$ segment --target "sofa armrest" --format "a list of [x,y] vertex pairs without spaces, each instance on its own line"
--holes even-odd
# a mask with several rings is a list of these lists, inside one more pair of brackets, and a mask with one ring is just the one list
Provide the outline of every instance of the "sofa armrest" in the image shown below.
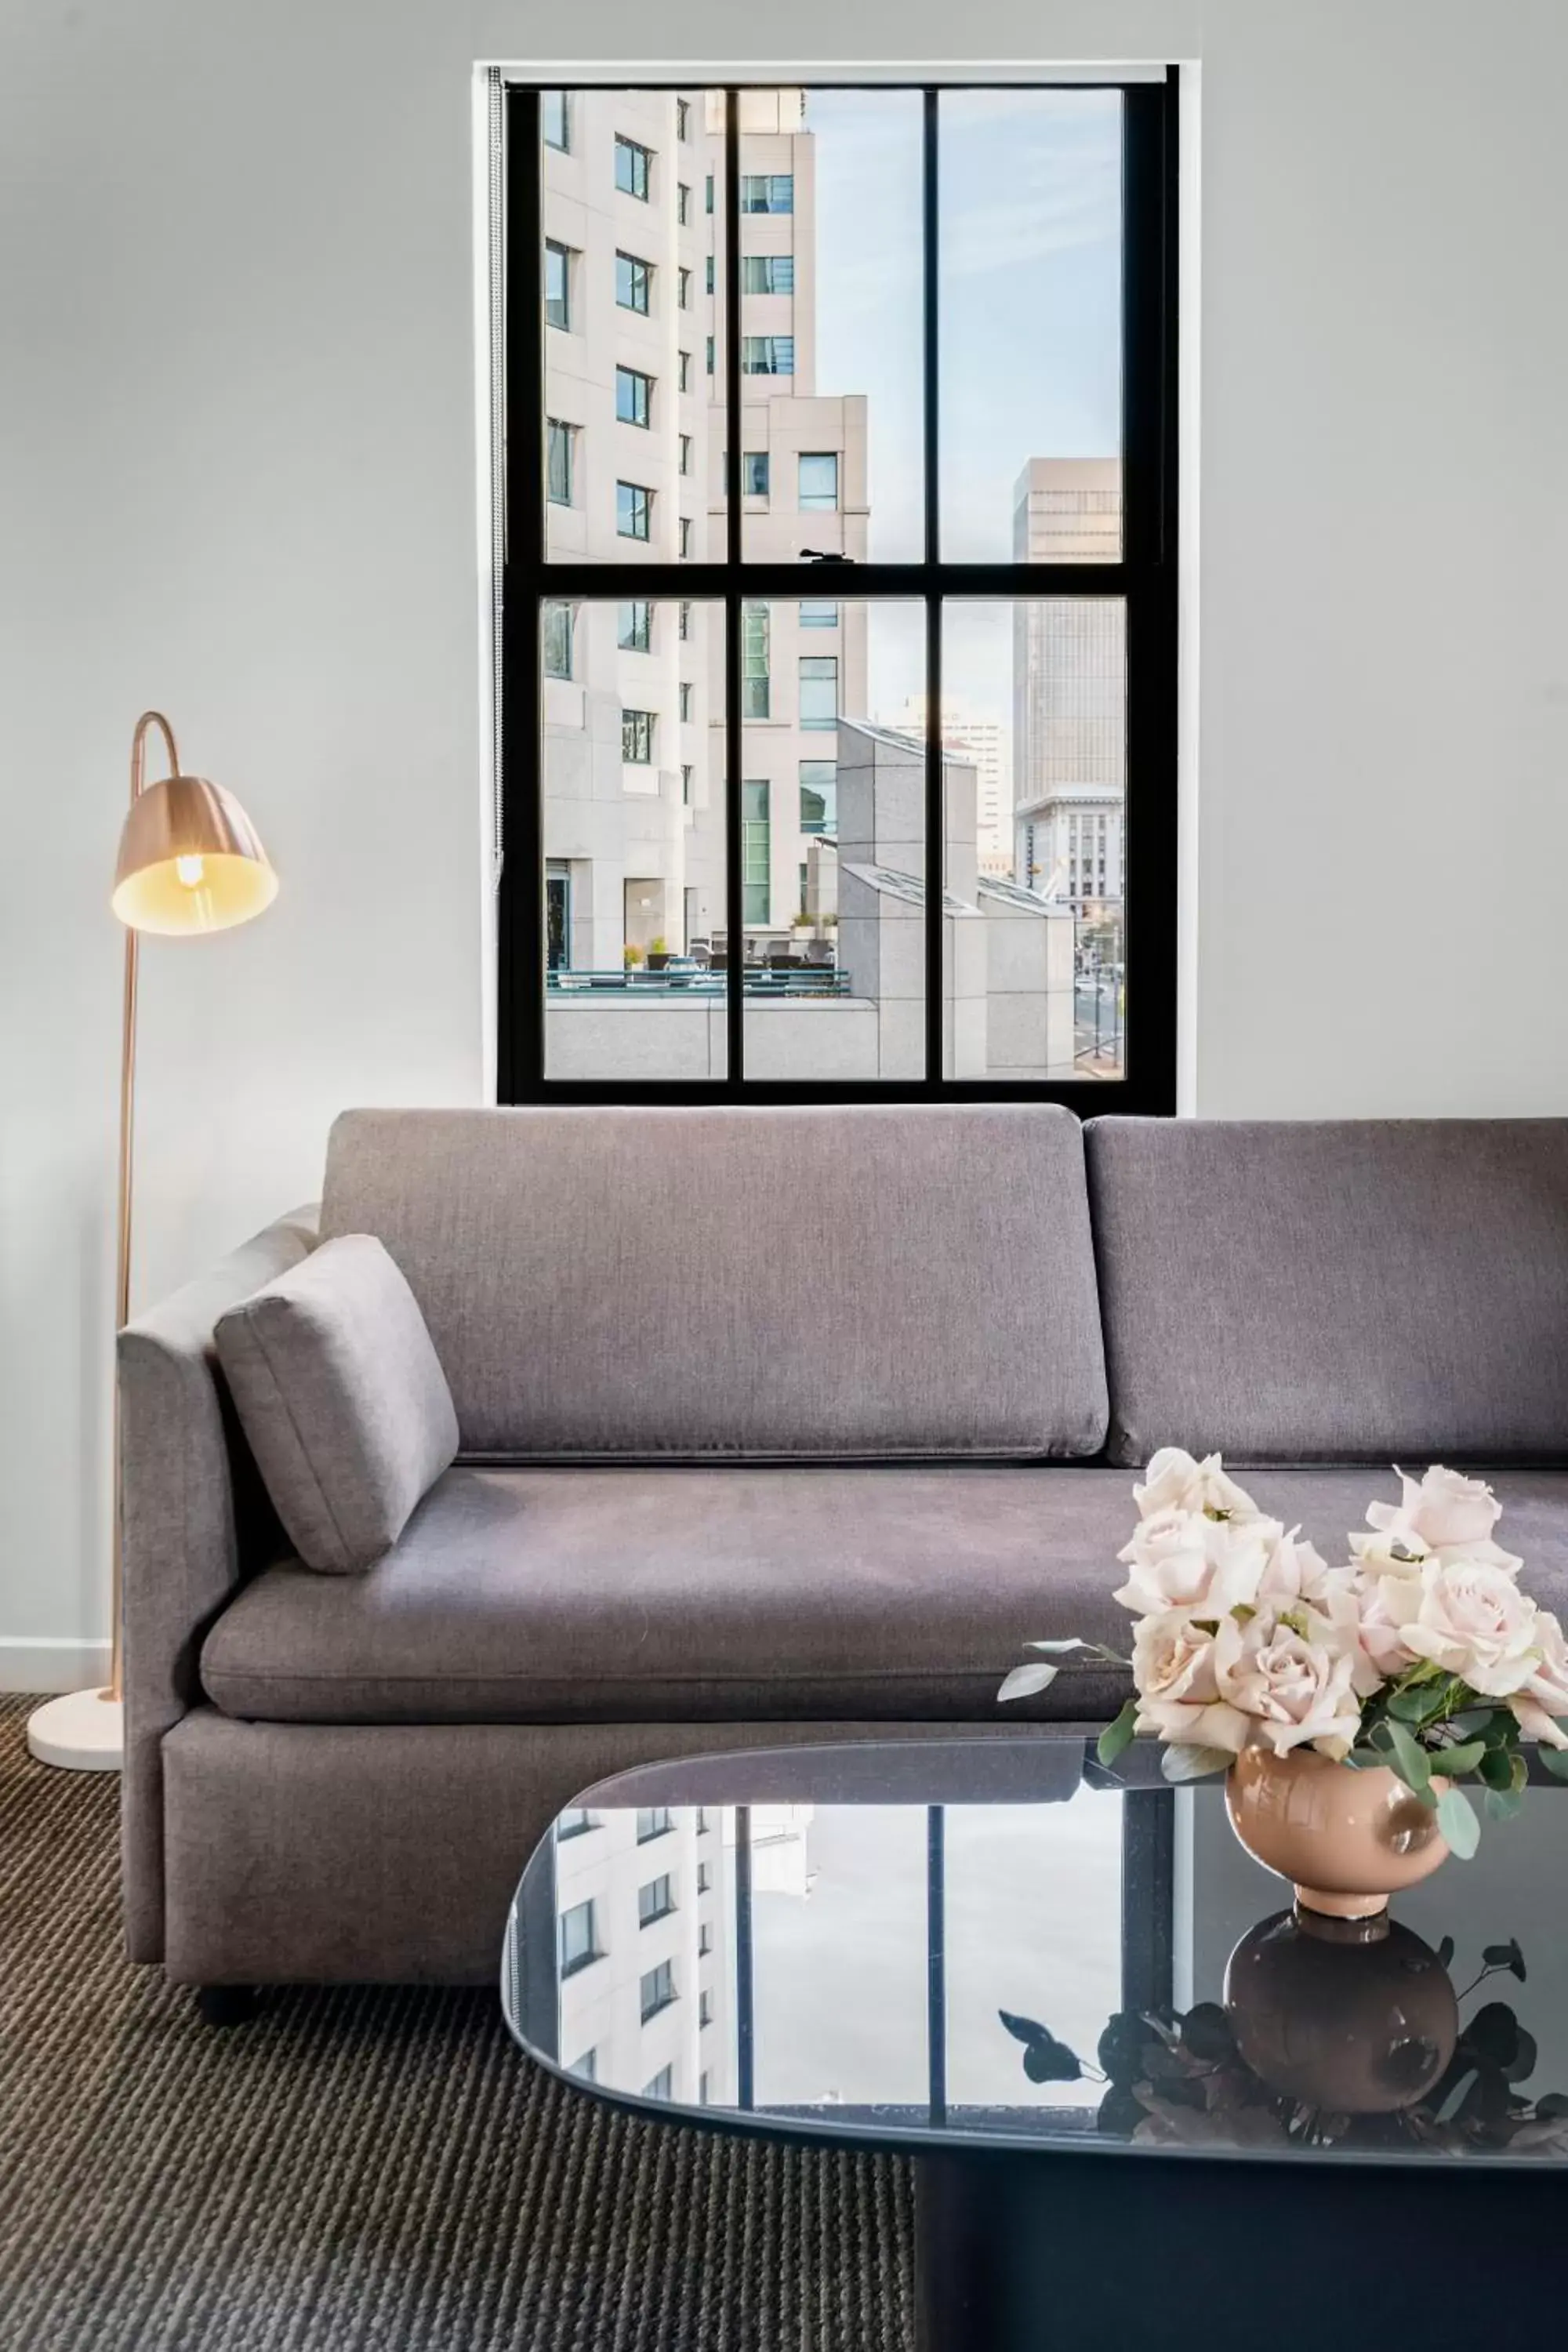
[[307,1207],[272,1224],[204,1275],[132,1322],[118,1336],[118,1375],[122,1473],[121,1502],[125,1727],[121,1822],[124,1906],[128,1957],[151,1961],[162,1957],[163,1940],[162,1739],[199,1698],[199,1648],[206,1628],[235,1589],[270,1528],[268,1510],[215,1365],[213,1328],[224,1311],[307,1256],[316,1241],[318,1212]]

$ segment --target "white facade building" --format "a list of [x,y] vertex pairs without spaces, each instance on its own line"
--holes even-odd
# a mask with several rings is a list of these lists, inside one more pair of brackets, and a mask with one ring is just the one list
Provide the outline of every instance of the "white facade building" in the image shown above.
[[[976,776],[975,838],[981,872],[1006,876],[1013,872],[1012,830],[1005,781],[1006,745],[1005,729],[999,719],[978,710],[961,698],[942,695],[941,730],[942,748],[973,764]],[[911,695],[897,714],[879,719],[878,725],[922,740],[926,731],[928,699],[923,695]]]

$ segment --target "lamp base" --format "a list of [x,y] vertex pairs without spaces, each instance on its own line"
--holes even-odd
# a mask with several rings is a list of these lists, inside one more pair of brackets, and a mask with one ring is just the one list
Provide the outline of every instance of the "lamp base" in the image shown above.
[[28,1751],[38,1762],[62,1769],[89,1771],[113,1771],[121,1769],[123,1753],[123,1706],[104,1690],[83,1690],[66,1694],[47,1702],[29,1717],[26,1727]]

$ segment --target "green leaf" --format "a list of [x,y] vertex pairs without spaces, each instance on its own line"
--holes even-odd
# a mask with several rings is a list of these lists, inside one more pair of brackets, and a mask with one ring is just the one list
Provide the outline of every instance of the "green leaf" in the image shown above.
[[1452,1853],[1458,1859],[1468,1859],[1474,1855],[1479,1842],[1479,1822],[1467,1797],[1457,1789],[1449,1789],[1440,1796],[1436,1809],[1438,1827]]
[[1521,1983],[1527,1980],[1527,1970],[1522,1953],[1517,1938],[1510,1938],[1507,1944],[1487,1946],[1483,1950],[1482,1958],[1489,1967],[1505,1969]]
[[1446,1935],[1442,1937],[1436,1951],[1436,1958],[1440,1968],[1447,1969],[1453,1958],[1455,1951],[1455,1944],[1452,1936]]
[[1561,1750],[1542,1745],[1536,1751],[1540,1762],[1550,1774],[1561,1780],[1568,1780],[1568,1750]]
[[1431,1712],[1436,1702],[1429,1689],[1415,1687],[1398,1689],[1390,1694],[1386,1702],[1389,1716],[1405,1721],[1419,1721]]
[[1100,1733],[1097,1744],[1097,1756],[1102,1767],[1110,1768],[1133,1739],[1138,1702],[1132,1698],[1127,1702],[1112,1723]]
[[1479,1776],[1489,1790],[1507,1791],[1513,1788],[1513,1759],[1505,1751],[1489,1747],[1483,1755],[1479,1767]]
[[1522,1806],[1522,1796],[1511,1790],[1501,1790],[1489,1787],[1484,1793],[1484,1811],[1489,1819],[1500,1822],[1516,1817]]
[[1426,1754],[1405,1727],[1394,1719],[1386,1725],[1395,1769],[1409,1787],[1418,1794],[1425,1790],[1430,1780],[1431,1768]]
[[1513,1792],[1521,1797],[1528,1785],[1529,1775],[1527,1759],[1516,1748],[1510,1753],[1510,1786]]
[[1466,1739],[1484,1734],[1493,1723],[1496,1711],[1489,1708],[1470,1708],[1447,1717],[1447,1728],[1458,1738]]
[[1443,1774],[1453,1777],[1462,1776],[1477,1769],[1488,1753],[1484,1741],[1478,1739],[1442,1750],[1433,1760]]

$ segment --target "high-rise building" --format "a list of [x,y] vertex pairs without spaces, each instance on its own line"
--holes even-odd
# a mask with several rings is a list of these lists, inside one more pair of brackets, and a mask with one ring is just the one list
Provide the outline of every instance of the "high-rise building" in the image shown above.
[[[1015,612],[1013,821],[1016,878],[1070,903],[1090,920],[1120,908],[1124,893],[1124,815],[1126,772],[1126,640],[1124,606],[1121,599],[1058,597],[1020,601]],[[1120,560],[1123,513],[1119,461],[1031,458],[1020,475],[1015,492],[1014,548],[1017,561],[1058,563]]]
[[[998,719],[982,712],[962,699],[943,694],[942,698],[942,740],[944,749],[971,761],[976,772],[976,847],[980,872],[1005,875],[1012,873],[1013,849],[1010,809],[1005,803],[1005,730]],[[911,694],[897,714],[878,719],[878,725],[923,740],[926,730],[927,697]]]
[[[719,559],[725,541],[723,100],[699,90],[548,92],[543,100],[548,554],[617,565]],[[621,573],[614,599],[546,606],[543,633],[547,952],[552,968],[605,969],[725,933],[723,612],[698,600],[637,601]],[[744,551],[753,561],[791,561],[808,550],[864,559],[868,520],[865,397],[816,391],[815,144],[802,91],[749,92],[742,101],[742,478]],[[866,708],[865,613],[802,563],[802,597],[744,609],[743,929],[786,929],[798,910],[806,844],[834,828],[837,715]]]

